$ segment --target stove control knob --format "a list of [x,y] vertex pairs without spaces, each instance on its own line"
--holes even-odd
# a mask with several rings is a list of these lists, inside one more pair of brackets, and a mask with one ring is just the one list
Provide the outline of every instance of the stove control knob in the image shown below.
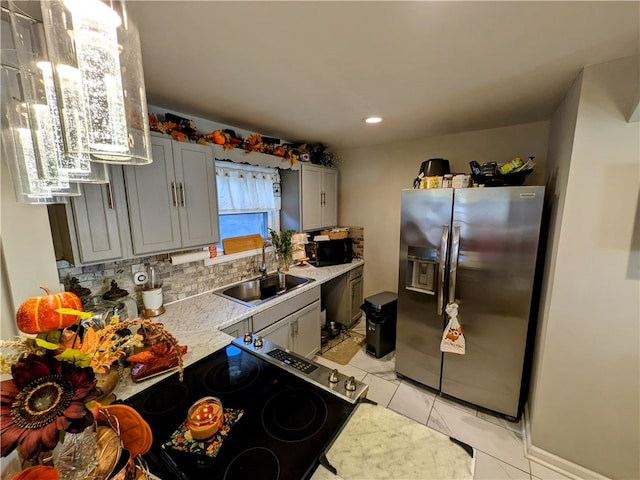
[[243,340],[245,344],[250,344],[252,341],[253,340],[252,335],[251,333],[245,333]]
[[339,380],[339,374],[337,369],[333,369],[330,374],[328,379],[330,383],[334,384],[338,382]]
[[350,392],[355,391],[356,389],[356,382],[354,377],[352,376],[350,376],[345,382],[345,389]]
[[254,340],[253,344],[255,349],[259,349],[263,347],[263,340],[261,336],[259,336]]

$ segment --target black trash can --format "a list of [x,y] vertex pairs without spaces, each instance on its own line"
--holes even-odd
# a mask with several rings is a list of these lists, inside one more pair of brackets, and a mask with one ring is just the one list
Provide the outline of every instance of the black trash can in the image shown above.
[[395,350],[396,336],[397,302],[397,295],[392,292],[382,292],[370,297],[365,298],[365,302],[361,307],[366,316],[366,353],[376,358],[380,358]]

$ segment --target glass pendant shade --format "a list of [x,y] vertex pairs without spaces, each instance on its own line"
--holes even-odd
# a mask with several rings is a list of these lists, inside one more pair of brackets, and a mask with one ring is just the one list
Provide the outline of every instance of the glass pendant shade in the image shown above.
[[110,2],[111,7],[98,0],[52,0],[41,3],[42,12],[49,57],[55,68],[52,69],[62,106],[61,112],[62,126],[65,133],[65,148],[68,152],[89,154],[92,161],[128,165],[140,165],[152,162],[148,118],[139,36],[136,28],[127,16],[125,5],[122,1]]
[[[37,65],[44,81],[47,103],[49,107],[51,116],[57,120],[53,134],[56,147],[56,152],[60,157],[62,172],[68,176],[70,181],[85,183],[105,183],[109,181],[108,169],[106,164],[92,162],[89,153],[82,153],[78,148],[67,148],[66,145],[78,145],[86,134],[86,128],[84,122],[84,115],[78,102],[79,90],[78,73],[77,69],[63,69],[62,80],[64,87],[56,91],[52,64],[47,61],[39,61]],[[66,116],[62,117],[62,112],[67,112]],[[67,121],[63,127],[62,121]]]
[[2,99],[2,140],[5,156],[18,201],[24,201],[23,197],[36,198],[59,196],[73,196],[80,195],[79,185],[71,181],[60,171],[52,129],[53,122],[47,105],[29,102],[38,96],[33,86],[37,83],[31,71],[21,68],[17,50],[3,49],[1,71]]
[[16,48],[17,68],[22,73],[19,77],[24,102],[27,107],[39,168],[39,176],[54,188],[67,188],[69,182],[108,183],[108,172],[105,166],[91,163],[89,153],[69,153],[65,147],[65,140],[61,122],[60,102],[53,76],[52,66],[48,59],[43,25],[25,16],[18,15],[13,11],[9,11],[9,22],[11,26],[12,36]]

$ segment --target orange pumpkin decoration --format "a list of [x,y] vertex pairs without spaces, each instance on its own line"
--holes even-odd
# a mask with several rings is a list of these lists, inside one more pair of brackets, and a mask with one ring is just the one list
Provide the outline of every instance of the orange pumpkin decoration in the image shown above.
[[17,312],[16,318],[18,327],[23,333],[33,334],[66,328],[76,323],[79,318],[77,315],[60,313],[55,310],[62,308],[67,308],[79,311],[83,310],[81,301],[79,297],[73,293],[69,292],[53,293],[45,287],[39,287],[46,292],[46,296],[32,297],[21,304]]
[[13,477],[12,480],[59,480],[60,476],[58,470],[51,466],[36,465],[23,470]]
[[176,140],[182,142],[182,141],[186,141],[188,137],[185,133],[174,130],[172,131],[171,132],[171,136]]
[[213,133],[213,140],[215,144],[218,144],[223,145],[226,143],[226,139],[224,135],[221,131],[217,130],[216,129]]

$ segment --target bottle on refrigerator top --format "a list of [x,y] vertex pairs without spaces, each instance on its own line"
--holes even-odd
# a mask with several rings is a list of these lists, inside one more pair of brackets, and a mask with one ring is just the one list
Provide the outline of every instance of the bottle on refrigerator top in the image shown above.
[[501,174],[505,175],[519,168],[523,165],[523,160],[519,157],[515,157],[513,160],[500,166],[500,170],[499,168]]
[[469,176],[465,174],[458,174],[453,177],[453,181],[452,184],[453,188],[468,188],[470,183],[469,180],[470,182]]

